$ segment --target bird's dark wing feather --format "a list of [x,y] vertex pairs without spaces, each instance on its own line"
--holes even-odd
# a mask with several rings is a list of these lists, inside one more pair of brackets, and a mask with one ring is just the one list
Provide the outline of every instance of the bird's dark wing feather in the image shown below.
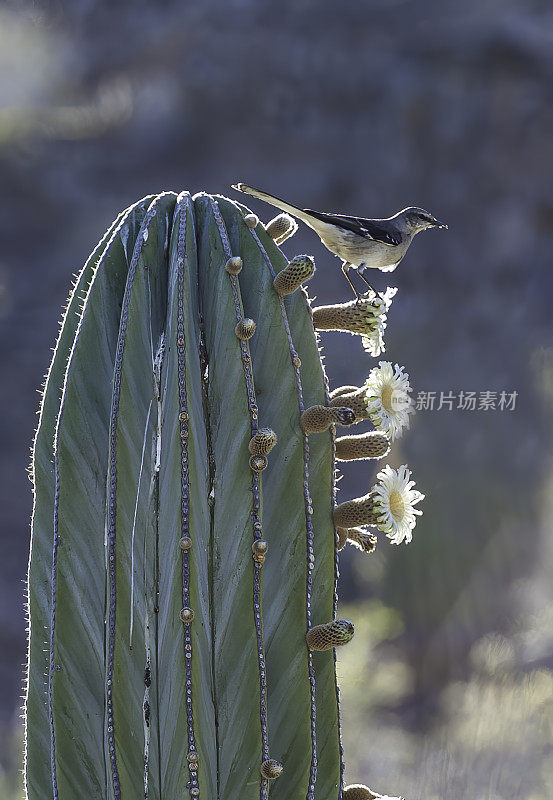
[[304,211],[323,222],[351,231],[360,236],[392,246],[396,246],[401,244],[401,237],[399,233],[392,233],[381,225],[377,221],[351,216],[332,214],[314,211],[310,209],[304,209]]

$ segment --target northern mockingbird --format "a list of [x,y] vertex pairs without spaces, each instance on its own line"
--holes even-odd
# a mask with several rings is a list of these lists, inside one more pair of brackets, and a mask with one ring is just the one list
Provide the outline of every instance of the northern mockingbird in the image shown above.
[[301,209],[263,191],[251,187],[243,183],[237,183],[232,188],[262,200],[286,212],[305,223],[317,233],[325,247],[342,260],[342,271],[358,300],[360,295],[347,273],[351,267],[355,268],[362,279],[378,297],[378,294],[369,282],[364,273],[367,268],[377,268],[384,272],[392,272],[404,257],[415,235],[421,231],[430,228],[448,228],[445,224],[439,221],[427,211],[416,207],[409,207],[386,219],[368,219],[351,216],[319,212],[308,209]]

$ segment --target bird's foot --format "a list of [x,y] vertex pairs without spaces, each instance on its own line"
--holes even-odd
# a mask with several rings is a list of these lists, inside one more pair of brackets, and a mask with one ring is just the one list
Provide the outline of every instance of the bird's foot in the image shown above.
[[361,278],[368,288],[363,295],[364,298],[368,298],[371,293],[375,295],[375,299],[382,299],[381,296],[375,289],[364,274],[364,268],[359,268],[358,273],[359,277]]
[[382,296],[379,292],[374,289],[369,289],[363,293],[362,297],[365,299],[369,299],[370,295],[374,295],[374,299],[377,299],[382,300]]

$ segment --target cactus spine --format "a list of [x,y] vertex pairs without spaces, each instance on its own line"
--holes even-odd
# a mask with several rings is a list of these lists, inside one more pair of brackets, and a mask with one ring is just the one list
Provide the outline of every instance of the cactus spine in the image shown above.
[[[308,299],[300,284],[314,273],[314,260],[303,255],[288,263],[274,241],[283,238],[282,220],[267,231],[248,210],[222,197],[167,193],[146,198],[122,213],[86,262],[70,297],[44,391],[33,456],[34,504],[29,581],[30,638],[26,708],[26,784],[28,800],[87,798],[112,800],[204,798],[208,800],[263,800],[301,798],[323,800],[342,797],[343,765],[334,647],[351,639],[353,623],[337,619],[338,521],[344,526],[341,536],[370,552],[373,536],[352,529],[366,517],[335,511],[335,425],[356,422],[357,410],[345,401],[332,408]],[[385,435],[340,439],[340,457],[381,457],[388,449]]]

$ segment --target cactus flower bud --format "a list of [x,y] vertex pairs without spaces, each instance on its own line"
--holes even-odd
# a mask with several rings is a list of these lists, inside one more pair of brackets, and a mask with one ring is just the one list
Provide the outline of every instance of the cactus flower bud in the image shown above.
[[[354,411],[356,417],[356,421],[369,418],[365,388],[352,387],[346,386],[332,393],[329,405],[333,407],[346,405]],[[340,394],[336,393],[342,390],[345,390]]]
[[390,443],[388,437],[383,433],[376,431],[365,433],[365,434],[340,437],[336,441],[336,458],[341,461],[347,461],[365,459],[378,459],[384,457],[390,451]]
[[354,626],[351,621],[343,619],[338,619],[331,622],[319,625],[313,627],[307,632],[306,637],[307,644],[310,650],[322,651],[331,649],[334,647],[347,644],[353,637],[354,633]]
[[274,447],[277,441],[277,437],[274,431],[269,428],[260,428],[250,441],[248,446],[249,450],[252,455],[267,455]]
[[297,231],[298,227],[296,220],[286,213],[281,213],[268,222],[265,227],[268,234],[279,246],[281,244],[287,239],[293,235]]
[[235,333],[237,337],[241,340],[246,341],[250,339],[254,334],[256,329],[256,325],[255,321],[249,318],[244,318],[236,325],[235,329]]
[[260,770],[261,774],[265,779],[272,780],[278,778],[281,774],[283,770],[283,765],[279,762],[273,759],[268,759],[261,764]]
[[346,426],[355,423],[355,414],[349,407],[329,407],[320,405],[316,405],[309,408],[304,411],[300,420],[303,431],[307,434],[327,431],[332,423]]
[[304,282],[310,279],[315,271],[315,263],[313,257],[308,255],[297,255],[288,264],[286,268],[277,274],[273,282],[273,286],[280,296],[285,296],[294,292]]
[[225,265],[226,271],[231,275],[235,275],[239,274],[243,266],[243,262],[241,258],[237,256],[228,259]]

